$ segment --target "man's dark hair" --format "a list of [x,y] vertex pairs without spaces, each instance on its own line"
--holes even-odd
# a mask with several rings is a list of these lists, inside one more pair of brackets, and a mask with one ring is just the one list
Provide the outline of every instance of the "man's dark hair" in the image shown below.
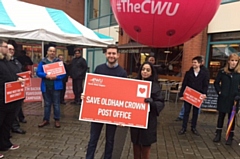
[[203,62],[203,58],[201,56],[197,56],[193,58],[192,61],[194,60],[199,61],[197,62],[201,64]]
[[81,54],[82,53],[82,49],[80,48],[78,48],[74,50],[74,55],[78,50]]
[[7,41],[3,39],[0,39],[0,44],[2,45],[4,42],[7,43]]
[[103,53],[106,53],[108,51],[106,50],[110,48],[113,49],[117,49],[117,53],[118,51],[118,46],[114,44],[109,44],[111,45],[108,45],[106,49],[103,49]]

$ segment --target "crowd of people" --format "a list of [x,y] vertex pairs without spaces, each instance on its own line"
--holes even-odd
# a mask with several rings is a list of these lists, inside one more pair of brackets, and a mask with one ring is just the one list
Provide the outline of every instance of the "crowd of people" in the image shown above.
[[[51,108],[53,106],[53,112],[54,126],[60,129],[60,104],[66,104],[64,98],[68,76],[72,78],[73,83],[74,101],[70,104],[80,105],[84,99],[83,88],[83,84],[87,70],[87,62],[82,56],[82,50],[78,49],[74,51],[74,57],[71,63],[71,68],[64,64],[66,70],[66,74],[56,76],[44,72],[43,65],[50,64],[55,62],[64,61],[64,56],[61,54],[56,57],[56,50],[55,46],[48,46],[46,57],[41,60],[36,71],[38,77],[42,79],[40,87],[44,101],[44,112],[43,121],[37,126],[40,128],[50,124]],[[27,66],[33,64],[25,56],[24,51],[19,59],[14,56],[15,52],[14,46],[1,39],[0,41],[0,130],[0,151],[14,150],[19,148],[19,145],[11,143],[11,131],[16,133],[23,134],[27,133],[20,126],[19,122],[26,123],[22,109],[23,99],[5,104],[4,83],[14,81],[24,82],[24,79],[18,76],[17,73],[27,70]],[[164,98],[162,97],[161,88],[158,82],[157,71],[154,65],[155,61],[155,57],[149,57],[139,68],[138,74],[136,80],[142,80],[151,81],[151,94],[149,98],[145,98],[144,102],[149,104],[148,126],[147,129],[136,128],[130,127],[131,141],[133,145],[133,149],[134,159],[149,159],[150,153],[151,145],[157,141],[157,118],[164,107]],[[218,118],[216,132],[213,142],[220,142],[221,136],[225,115],[228,114],[229,120],[234,104],[238,112],[238,105],[240,98],[240,67],[239,56],[233,53],[229,56],[225,67],[219,71],[214,83],[215,88],[218,95],[218,104],[217,102]],[[204,60],[202,56],[197,56],[192,59],[192,66],[185,74],[179,96],[181,101],[183,99],[185,87],[189,87],[201,93],[203,99],[207,98],[207,92],[209,81],[209,71],[204,65]],[[104,155],[104,159],[111,159],[114,146],[114,138],[116,130],[118,126],[116,125],[91,122],[90,131],[90,138],[87,147],[86,159],[93,159],[101,132],[104,125],[106,125],[106,139]],[[94,73],[104,75],[126,78],[128,73],[118,64],[119,55],[117,45],[109,45],[105,51],[106,63],[100,64],[95,68]],[[191,129],[192,133],[198,136],[200,135],[196,128],[198,119],[199,109],[184,100],[181,112],[181,117],[179,116],[177,121],[182,121],[182,128],[178,134],[183,135],[187,130],[187,125],[189,121],[189,115],[192,108],[193,110],[191,124]],[[226,141],[226,145],[231,145],[233,140],[235,124],[235,118],[229,135]],[[1,153],[0,158],[4,158]]]

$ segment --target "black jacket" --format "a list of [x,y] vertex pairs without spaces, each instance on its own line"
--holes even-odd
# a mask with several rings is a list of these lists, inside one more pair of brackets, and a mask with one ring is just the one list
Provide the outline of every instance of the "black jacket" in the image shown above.
[[81,57],[77,58],[74,58],[71,63],[70,75],[72,79],[84,79],[87,71],[87,64],[85,59]]
[[147,129],[135,128],[132,127],[130,130],[131,134],[131,141],[135,144],[139,144],[148,146],[157,141],[157,116],[159,116],[159,113],[163,110],[164,106],[164,100],[161,96],[161,89],[159,84],[154,82],[152,84],[151,94],[151,98],[152,98],[154,102],[150,104],[150,110],[148,120],[148,125]]
[[233,105],[235,96],[240,95],[240,74],[235,72],[229,74],[229,73],[224,72],[224,71],[222,68],[218,73],[216,78],[214,84],[215,89],[218,95],[217,105],[217,109],[219,112],[230,113],[232,110]]
[[2,55],[4,54],[0,53],[0,107],[5,106],[6,106],[5,103],[5,83],[8,82],[16,81],[18,78],[18,76],[17,76],[15,71],[14,70],[15,66],[10,61],[6,60],[6,58]]
[[199,72],[197,76],[195,76],[193,68],[190,68],[190,70],[186,72],[182,85],[182,87],[179,94],[179,97],[183,97],[183,95],[184,91],[187,86],[203,94],[207,94],[208,87],[209,83],[209,75],[208,71],[207,71],[201,67]]

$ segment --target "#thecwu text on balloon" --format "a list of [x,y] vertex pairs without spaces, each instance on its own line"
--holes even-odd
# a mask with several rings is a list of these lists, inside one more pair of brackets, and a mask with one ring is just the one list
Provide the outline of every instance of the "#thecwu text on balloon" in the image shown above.
[[208,24],[211,20],[215,14],[222,0],[111,0],[111,5],[116,19],[118,23],[129,36],[136,41],[142,44],[154,47],[169,47],[178,45],[183,43],[187,41],[195,36],[203,30]]

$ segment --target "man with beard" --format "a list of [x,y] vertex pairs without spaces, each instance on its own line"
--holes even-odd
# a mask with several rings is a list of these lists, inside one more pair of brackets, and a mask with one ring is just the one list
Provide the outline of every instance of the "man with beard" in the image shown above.
[[[15,116],[15,114],[17,107],[15,104],[15,102],[5,103],[5,88],[4,84],[7,82],[11,82],[19,80],[21,83],[21,79],[19,78],[18,77],[14,71],[14,65],[9,61],[10,59],[10,55],[8,55],[8,48],[7,43],[3,40],[0,39],[0,151],[14,150],[19,148],[19,146],[17,145],[12,144],[10,140],[10,132]],[[4,158],[2,154],[0,154],[0,158]]]
[[[127,73],[126,72],[122,67],[118,65],[118,59],[120,55],[118,52],[117,46],[113,45],[109,45],[105,53],[107,63],[102,64],[97,66],[94,72],[94,73],[104,75],[120,77],[127,77]],[[94,156],[97,145],[102,128],[104,124],[100,123],[96,123],[92,122],[91,124],[90,137],[87,150],[86,159],[94,159]],[[112,158],[112,154],[114,142],[114,138],[116,130],[116,125],[106,124],[106,141],[105,146],[104,159],[110,159]]]
[[73,102],[70,103],[73,104],[81,105],[81,101],[80,97],[82,92],[83,92],[83,88],[82,84],[86,74],[87,70],[87,65],[86,61],[82,56],[82,50],[78,49],[77,48],[74,52],[75,57],[73,59],[71,63],[71,68],[70,73],[71,71],[70,75],[72,79],[72,83],[74,95],[75,97]]

